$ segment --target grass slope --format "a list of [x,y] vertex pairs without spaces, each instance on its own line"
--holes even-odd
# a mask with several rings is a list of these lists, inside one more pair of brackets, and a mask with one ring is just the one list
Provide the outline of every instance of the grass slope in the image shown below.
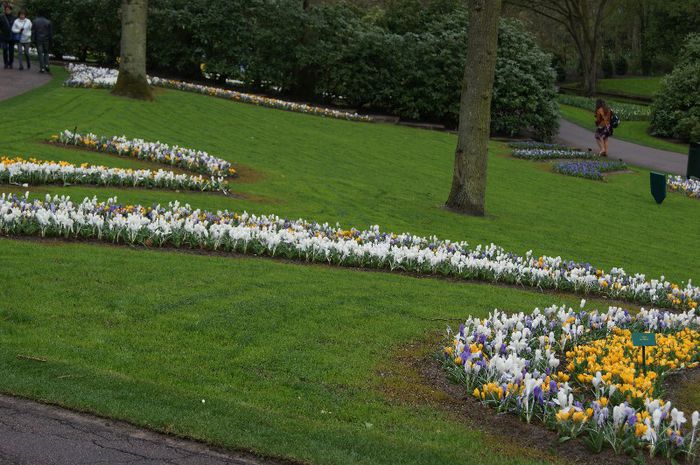
[[616,94],[623,96],[649,98],[653,98],[658,91],[662,77],[634,77],[630,78],[618,78],[602,79],[597,82],[597,90],[603,93]]
[[[0,310],[0,389],[130,420],[151,427],[220,444],[326,464],[362,464],[539,463],[533,450],[499,446],[472,424],[465,425],[449,415],[427,405],[405,406],[386,399],[379,370],[402,369],[391,364],[392,348],[443,330],[448,322],[454,326],[467,313],[484,315],[495,306],[509,310],[524,309],[563,299],[514,289],[371,273],[280,263],[264,259],[233,259],[74,244],[44,244],[0,239],[0,255],[11,277],[0,290],[4,304]],[[18,353],[47,358],[47,364],[17,359]]]
[[[660,87],[662,77],[633,77],[623,78],[615,77],[617,78],[598,79],[596,89],[602,94],[613,95],[624,98],[637,99],[648,101],[654,98]],[[582,82],[568,82],[560,86],[578,93],[582,92]]]
[[[649,121],[622,121],[620,126],[616,129],[614,137],[627,141],[659,149],[687,154],[689,145],[675,142],[652,136],[648,133],[649,125]],[[591,112],[587,110],[567,105],[559,104],[560,111],[563,118],[584,127],[594,130],[593,118]]]
[[[381,371],[392,366],[392,351],[409,341],[437,339],[447,324],[494,309],[521,310],[577,299],[508,288],[294,264],[254,258],[237,259],[83,244],[45,243],[0,239],[4,279],[0,291],[0,390],[85,409],[223,445],[328,464],[543,463],[543,448],[509,445],[431,406],[396,403],[384,395]],[[187,93],[159,90],[156,103],[145,103],[113,98],[105,91],[61,88],[60,77],[49,85],[2,104],[3,113],[14,116],[0,127],[0,152],[120,166],[140,166],[131,160],[46,145],[40,141],[67,126],[109,135],[121,133],[204,149],[247,167],[236,189],[247,201],[217,195],[138,190],[61,187],[29,188],[33,194],[118,195],[123,201],[152,203],[177,199],[210,209],[226,208],[307,218],[359,227],[379,223],[383,228],[478,242],[493,241],[521,253],[529,249],[659,275],[679,280],[697,275],[696,238],[688,232],[700,229],[697,201],[673,195],[660,208],[649,198],[646,172],[613,177],[606,184],[552,174],[545,165],[509,158],[502,145],[493,143],[489,166],[488,217],[472,218],[451,214],[440,207],[448,192],[455,139],[452,135],[387,125],[350,123],[254,107]],[[48,358],[44,364],[17,359],[18,353]],[[18,191],[14,186],[0,186],[1,191]]]

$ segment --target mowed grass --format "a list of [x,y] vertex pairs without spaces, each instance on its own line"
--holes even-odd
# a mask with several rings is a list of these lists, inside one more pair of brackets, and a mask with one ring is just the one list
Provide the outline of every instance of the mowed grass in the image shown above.
[[[130,159],[48,145],[42,141],[61,129],[72,128],[108,135],[117,134],[169,142],[205,150],[244,166],[241,179],[234,182],[233,190],[248,199],[238,199],[214,194],[80,187],[29,187],[30,192],[68,194],[78,199],[94,195],[103,199],[116,194],[123,202],[162,203],[178,199],[209,210],[225,208],[314,220],[349,227],[366,228],[377,223],[386,230],[468,241],[473,244],[493,242],[515,252],[560,255],[572,260],[589,261],[603,267],[624,266],[630,270],[682,280],[693,276],[697,270],[693,254],[671,252],[695,249],[696,241],[688,232],[700,224],[696,202],[679,195],[671,195],[661,208],[649,196],[647,171],[612,178],[605,184],[553,174],[546,164],[513,159],[503,144],[493,142],[488,174],[487,217],[479,218],[457,215],[441,208],[449,192],[456,139],[452,134],[382,124],[354,123],[267,109],[183,92],[159,90],[155,104],[112,98],[107,91],[63,88],[58,78],[51,84],[18,99],[2,103],[3,111],[14,116],[0,128],[0,152],[10,155],[32,155],[40,158],[123,166],[143,166]],[[2,190],[18,192],[28,190],[14,186],[0,186]]]
[[599,92],[631,97],[654,98],[660,87],[662,77],[633,77],[629,78],[618,78],[602,79],[597,81],[597,88]]
[[[617,77],[613,78],[598,79],[596,88],[599,93],[634,99],[650,100],[654,98],[660,88],[662,77]],[[582,82],[569,82],[561,86],[578,92],[582,91]]]
[[[406,404],[385,394],[386,370],[402,372],[392,355],[408,342],[427,341],[438,349],[440,334],[469,315],[485,315],[494,308],[525,311],[555,303],[576,303],[578,298],[511,288],[290,263],[258,258],[233,258],[84,244],[0,239],[0,260],[4,274],[0,294],[0,391],[41,399],[232,447],[324,464],[455,464],[543,463],[550,460],[541,444],[518,447],[432,405]],[[198,193],[54,186],[27,189],[34,195],[69,194],[75,198],[118,195],[123,202],[162,203],[178,199],[206,209],[225,208],[300,217],[363,228],[375,223],[386,229],[483,243],[493,241],[519,253],[545,253],[682,280],[697,276],[697,234],[700,224],[697,201],[674,194],[659,208],[648,195],[648,172],[613,176],[606,184],[552,174],[547,165],[512,159],[502,144],[492,143],[486,218],[470,218],[441,209],[449,188],[455,139],[453,135],[387,125],[351,123],[255,107],[187,93],[159,90],[157,102],[145,103],[113,98],[106,91],[62,88],[58,79],[49,85],[1,105],[3,114],[14,115],[0,126],[0,153],[119,166],[142,166],[131,160],[47,145],[41,140],[64,128],[160,140],[205,150],[241,164],[242,177],[233,188],[247,200]],[[18,354],[47,358],[45,363],[16,358]],[[3,192],[28,190],[3,185]]]
[[[80,244],[38,243],[0,239],[0,254],[6,274],[0,295],[4,304],[0,308],[0,390],[126,419],[145,426],[222,445],[324,464],[468,464],[541,463],[534,448],[498,445],[498,441],[479,431],[479,424],[466,423],[430,405],[405,405],[384,395],[382,372],[405,370],[392,359],[397,350],[411,341],[428,340],[438,344],[447,324],[455,327],[465,314],[484,315],[495,307],[513,311],[554,303],[576,303],[574,299],[481,284],[458,284],[440,280],[281,263],[266,259],[233,259]],[[17,354],[46,358],[45,364],[16,358]]]
[[[623,120],[618,128],[614,129],[614,137],[627,141],[659,149],[664,150],[687,154],[688,152],[688,145],[671,141],[666,139],[655,137],[649,134],[649,121],[627,121]],[[563,118],[584,127],[594,130],[595,126],[591,111],[567,105],[559,104],[560,111]]]

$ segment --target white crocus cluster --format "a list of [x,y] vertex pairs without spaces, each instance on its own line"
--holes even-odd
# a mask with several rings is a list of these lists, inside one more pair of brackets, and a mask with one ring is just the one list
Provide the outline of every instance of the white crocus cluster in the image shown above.
[[[495,245],[470,247],[466,242],[454,242],[433,237],[420,237],[408,233],[396,234],[382,232],[377,225],[367,230],[343,229],[300,219],[293,221],[273,215],[261,216],[224,211],[207,212],[176,203],[164,207],[120,206],[114,198],[104,203],[90,198],[76,205],[67,197],[48,197],[43,201],[4,195],[0,199],[0,231],[6,234],[23,235],[34,234],[38,212],[50,212],[47,233],[58,236],[102,235],[116,241],[124,240],[121,222],[137,217],[143,224],[128,242],[137,244],[152,243],[277,256],[292,259],[355,267],[410,271],[423,274],[446,275],[461,279],[497,282],[599,295],[662,307],[695,308],[700,297],[700,289],[689,281],[683,287],[662,278],[649,280],[642,274],[627,274],[621,267],[605,271],[590,265],[565,260],[560,257],[536,256],[529,252],[522,256],[509,252]],[[68,229],[56,219],[57,215],[79,218],[100,216],[104,223],[101,231],[94,231],[80,220]],[[567,328],[567,335],[575,340],[582,328],[571,323]],[[10,212],[22,211],[21,221]]]
[[85,164],[78,166],[65,162],[1,158],[0,163],[0,183],[12,184],[35,185],[61,183],[65,185],[70,184],[80,184],[89,185],[178,189],[227,192],[228,185],[222,177],[214,177],[206,178],[200,175],[179,174],[169,171],[160,169],[156,171],[145,169],[126,169],[89,165]]
[[[320,116],[355,121],[372,121],[371,117],[352,112],[321,107],[236,91],[175,80],[149,76],[148,80],[151,85],[161,87],[197,93],[260,106]],[[70,76],[65,82],[65,86],[74,87],[99,88],[112,88],[116,83],[119,71],[114,69],[94,67],[81,64],[69,64],[68,69]]]
[[[606,312],[583,310],[586,301],[582,301],[581,309],[577,310],[563,306],[554,306],[525,313],[510,314],[496,310],[484,318],[469,317],[454,334],[449,328],[450,341],[444,349],[445,367],[473,396],[503,412],[515,413],[529,422],[535,417],[558,429],[561,435],[571,437],[585,433],[608,444],[617,451],[623,450],[621,444],[630,438],[646,443],[652,452],[670,455],[681,453],[691,456],[695,452],[700,413],[694,412],[690,417],[690,426],[684,412],[672,407],[671,402],[649,398],[633,407],[627,392],[621,392],[614,383],[606,382],[606,375],[599,371],[583,381],[577,379],[565,368],[559,368],[559,362],[574,346],[605,338],[619,330],[650,331],[667,334],[700,329],[700,317],[693,309],[679,314],[656,309],[642,310],[634,315],[619,307],[609,307]],[[700,348],[694,348],[694,360],[700,360]],[[663,377],[668,371],[661,370],[659,376]]]
[[668,184],[669,190],[687,195],[689,197],[693,198],[700,199],[700,180],[693,178],[689,178],[687,179],[680,176],[671,176],[668,180]]
[[136,158],[153,162],[170,165],[189,170],[209,174],[215,176],[227,176],[235,173],[235,169],[231,169],[231,163],[223,159],[211,155],[204,151],[168,145],[159,141],[151,142],[140,139],[129,139],[124,136],[99,136],[91,133],[83,134],[68,130],[64,130],[50,139],[51,142],[66,145],[75,146],[91,150]]
[[558,148],[518,148],[513,150],[512,155],[517,158],[532,160],[574,159],[601,159],[598,155],[590,151],[583,151],[574,149]]

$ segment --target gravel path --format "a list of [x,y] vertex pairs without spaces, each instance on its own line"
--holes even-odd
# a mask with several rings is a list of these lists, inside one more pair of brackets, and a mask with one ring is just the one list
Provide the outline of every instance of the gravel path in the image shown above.
[[[632,165],[666,173],[685,175],[687,167],[687,154],[683,154],[661,150],[635,144],[617,139],[613,136],[609,141],[609,157],[616,160],[620,159]],[[590,148],[597,151],[597,145],[592,131],[560,118],[560,129],[558,137],[558,142],[584,149]]]
[[167,464],[172,465],[269,465],[287,463],[262,459],[249,454],[218,451],[196,442],[183,440],[141,429],[125,423],[92,416],[9,396],[0,395],[0,465],[76,465],[80,464],[141,465]]

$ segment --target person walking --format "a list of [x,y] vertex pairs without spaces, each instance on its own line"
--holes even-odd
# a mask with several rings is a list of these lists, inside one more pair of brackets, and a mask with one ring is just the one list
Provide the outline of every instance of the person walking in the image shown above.
[[13,25],[16,18],[12,13],[12,6],[6,2],[3,5],[3,11],[0,15],[0,45],[2,45],[4,69],[10,69],[13,67],[14,57],[14,44],[12,30]]
[[14,37],[13,37],[17,42],[17,48],[19,64],[19,70],[24,70],[22,56],[23,51],[26,59],[27,69],[29,70],[31,66],[29,55],[29,50],[32,38],[32,22],[27,17],[27,12],[26,8],[22,8],[19,13],[19,17],[14,22],[12,29]]
[[608,139],[612,134],[612,128],[611,124],[612,116],[612,111],[607,105],[605,101],[601,99],[596,99],[595,120],[596,128],[595,137],[599,150],[599,155],[605,157],[607,156],[608,148]]
[[40,73],[50,73],[49,62],[49,49],[53,36],[52,25],[51,21],[46,18],[42,11],[40,11],[33,24],[32,30],[33,36],[33,41],[36,45],[39,59]]

